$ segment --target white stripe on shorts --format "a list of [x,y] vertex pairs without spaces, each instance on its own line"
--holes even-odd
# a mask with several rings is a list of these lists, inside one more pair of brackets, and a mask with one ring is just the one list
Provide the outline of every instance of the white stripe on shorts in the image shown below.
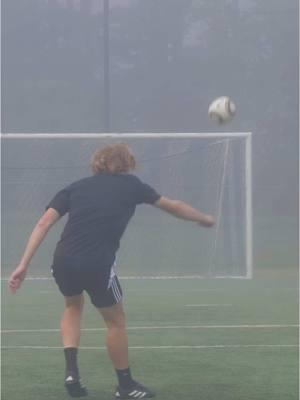
[[108,289],[110,289],[113,280],[116,275],[115,270],[114,272],[114,267],[116,267],[116,258],[115,260],[112,266],[111,265],[110,276],[108,284]]
[[119,296],[120,301],[122,297],[122,295],[119,288],[116,277],[115,278],[114,280],[115,284],[116,290]]
[[117,292],[119,293],[120,301],[122,298],[122,294],[120,289],[117,283],[117,278],[116,280],[116,284]]
[[113,282],[113,281],[112,279],[110,286],[110,290],[111,288],[114,297],[117,302],[117,298],[115,288]]
[[111,287],[114,297],[117,303],[118,302],[121,300],[121,295],[118,287],[116,282],[116,278],[114,277],[112,281]]

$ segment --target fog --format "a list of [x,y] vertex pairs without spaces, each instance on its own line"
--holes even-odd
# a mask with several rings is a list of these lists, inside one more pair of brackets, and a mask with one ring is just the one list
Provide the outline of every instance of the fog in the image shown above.
[[[2,0],[2,132],[56,133],[65,132],[253,132],[253,188],[254,268],[271,267],[295,267],[298,261],[298,94],[298,0],[293,0],[109,0],[109,13],[105,12],[103,0]],[[209,102],[219,95],[231,96],[237,107],[236,118],[228,125],[219,127],[208,119],[207,112]],[[4,197],[4,212],[11,211],[10,201],[4,193],[10,178],[7,169],[9,158],[5,143],[2,147],[2,162]],[[34,159],[37,155],[28,148],[27,157]],[[105,25],[110,29],[105,34]]]

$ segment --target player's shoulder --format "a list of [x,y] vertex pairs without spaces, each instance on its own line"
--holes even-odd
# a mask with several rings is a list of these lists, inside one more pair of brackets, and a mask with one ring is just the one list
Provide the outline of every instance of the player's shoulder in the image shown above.
[[128,173],[124,174],[121,175],[125,177],[125,179],[136,181],[140,180],[139,179],[136,175]]
[[127,185],[135,186],[139,186],[143,183],[139,177],[135,175],[131,174],[96,174],[98,175],[89,176],[75,181],[70,184],[67,188],[67,189],[72,190],[80,188],[85,187],[101,184],[102,185],[106,185],[110,182],[115,180],[115,178],[120,178],[123,182],[125,181]]
[[87,177],[86,177],[79,179],[75,181],[74,181],[67,186],[68,187],[66,188],[71,190],[81,186],[83,186],[87,184],[92,183],[94,179],[94,176],[89,176]]
[[124,174],[123,176],[124,178],[128,183],[130,185],[138,188],[143,185],[144,182],[137,176],[133,174]]
[[122,176],[126,177],[124,178],[131,182],[136,183],[138,184],[142,182],[140,178],[137,176],[133,174],[125,174]]

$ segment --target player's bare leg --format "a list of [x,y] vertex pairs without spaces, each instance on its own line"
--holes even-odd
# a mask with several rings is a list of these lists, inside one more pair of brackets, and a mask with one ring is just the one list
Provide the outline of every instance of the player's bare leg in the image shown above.
[[119,383],[119,385],[115,393],[116,398],[125,399],[131,399],[150,398],[154,397],[154,393],[147,388],[132,379],[128,359],[128,342],[126,328],[126,322],[125,315],[122,303],[121,302],[110,307],[99,309],[101,314],[102,315],[107,327],[106,343],[109,356],[116,371]]
[[120,370],[128,368],[128,342],[126,330],[125,314],[123,308],[122,303],[119,303],[110,307],[104,308],[99,309],[107,327],[106,342],[107,350],[112,363],[115,368]]
[[65,309],[64,309],[61,321],[61,334],[64,348],[71,347],[78,348],[80,340],[80,332],[81,318],[84,302],[84,298],[82,294],[77,296],[65,297]]
[[77,355],[80,338],[80,333],[81,319],[84,301],[83,294],[76,296],[65,297],[65,307],[61,321],[61,334],[63,343],[66,362],[66,367],[65,386],[70,396],[75,397],[87,396],[87,389],[81,384],[77,362]]

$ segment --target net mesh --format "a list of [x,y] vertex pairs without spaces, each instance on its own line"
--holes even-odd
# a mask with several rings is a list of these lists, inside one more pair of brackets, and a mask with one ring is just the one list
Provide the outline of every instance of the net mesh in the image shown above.
[[[147,205],[139,206],[122,240],[117,260],[118,272],[121,276],[238,276],[247,276],[246,259],[245,161],[245,138],[162,138],[126,138],[125,134],[123,139],[60,138],[38,139],[18,139],[2,141],[2,270],[11,269],[18,261],[24,248],[28,235],[50,200],[56,192],[72,182],[90,174],[89,161],[96,148],[121,141],[126,143],[132,148],[137,160],[136,175],[154,187],[160,194],[189,203],[203,212],[213,214],[217,219],[217,225],[212,229],[205,229],[192,222],[184,222]],[[50,232],[32,262],[31,274],[42,276],[47,274],[51,266],[53,251],[67,217],[64,217]]]

